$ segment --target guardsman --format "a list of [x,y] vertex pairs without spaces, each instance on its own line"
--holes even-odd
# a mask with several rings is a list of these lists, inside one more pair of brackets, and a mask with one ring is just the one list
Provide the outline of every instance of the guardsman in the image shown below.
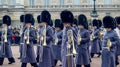
[[41,22],[40,25],[42,26],[39,26],[38,35],[37,36],[38,42],[40,46],[39,60],[39,67],[52,67],[51,56],[51,48],[53,40],[53,34],[54,36],[53,31],[52,27],[51,27],[47,24],[50,22],[51,18],[51,17],[50,13],[46,10],[45,10],[41,12],[40,21]]
[[10,16],[6,15],[5,15],[2,20],[3,20],[2,31],[2,33],[1,38],[2,36],[1,41],[1,53],[2,55],[0,57],[0,65],[2,65],[4,60],[4,58],[8,58],[9,62],[8,64],[10,64],[15,63],[15,59],[13,57],[12,51],[11,48],[10,44],[11,46],[10,41],[12,35],[12,31],[7,27],[11,25],[11,20]]
[[[20,37],[21,37],[23,30],[24,25],[23,27],[24,23],[24,15],[21,15],[20,17],[20,21],[22,24],[22,26],[20,28]],[[20,57],[17,59],[20,59],[22,55],[21,51],[22,53],[22,44],[24,44],[20,42],[20,46],[19,44],[20,48],[19,46]],[[20,39],[20,41],[21,41],[21,40]]]
[[75,28],[76,31],[78,31],[78,20],[76,19],[75,18],[72,25],[74,29]]
[[21,37],[21,42],[23,43],[22,46],[22,50],[21,54],[22,52],[21,61],[22,62],[21,67],[26,67],[28,62],[29,63],[33,66],[36,67],[38,67],[36,61],[35,52],[34,51],[33,40],[36,39],[35,31],[33,27],[32,28],[32,24],[35,24],[33,22],[33,18],[32,14],[25,14],[25,18],[24,19],[25,25],[23,29],[23,31]]
[[88,24],[86,16],[84,14],[80,14],[82,15],[79,15],[78,20],[78,36],[77,34],[78,38],[78,42],[77,49],[78,54],[76,60],[77,60],[76,67],[82,67],[83,64],[84,66],[85,67],[90,67],[90,61],[89,54],[89,50],[88,45],[89,47],[90,35],[88,29]]
[[56,19],[55,22],[55,29],[54,36],[53,47],[52,45],[53,49],[54,56],[55,58],[54,57],[55,61],[55,67],[57,63],[60,59],[61,62],[61,50],[62,36],[62,27],[63,27],[62,23],[60,19]]
[[94,19],[92,23],[93,25],[93,30],[92,35],[94,36],[91,36],[92,45],[91,46],[91,56],[93,59],[94,55],[94,54],[98,54],[98,58],[99,57],[101,53],[100,52],[100,42],[99,35],[100,31],[99,26],[99,21],[95,19]]
[[[56,66],[55,65],[55,60],[54,62],[55,58],[53,51],[53,46],[52,45],[54,45],[54,42],[53,44],[54,41],[52,41],[51,49],[51,59],[52,67]],[[51,28],[52,26],[53,34],[54,32],[53,21],[52,18],[48,24]]]
[[[39,61],[39,56],[40,50],[40,46],[41,45],[37,44],[37,51],[36,52],[37,56],[36,59],[38,63]],[[40,20],[40,15],[37,16],[37,21],[39,25],[38,24],[39,27],[37,27],[36,32],[38,32],[39,28],[41,25],[42,27]]]
[[64,26],[62,38],[61,53],[62,63],[62,67],[75,67],[73,56],[77,54],[75,47],[75,44],[77,44],[77,34],[72,26],[71,26],[73,22],[74,18],[72,12],[67,10],[63,10],[65,11],[62,11],[60,15],[62,22]]
[[[115,18],[115,19],[117,23],[117,26],[115,30],[120,40],[120,16],[118,17]],[[118,57],[120,54],[120,47],[119,43],[117,43],[116,52],[116,65],[120,64],[119,63]]]
[[115,21],[113,17],[109,16],[105,16],[103,19],[103,25],[106,31],[106,33],[104,35],[102,42],[102,63],[101,67],[116,67],[115,60],[116,46],[117,42],[119,42],[119,38],[117,34],[114,30],[115,26],[114,23],[115,25]]
[[101,20],[98,20],[99,24],[99,30],[100,28],[99,36],[99,40],[100,52],[98,55],[98,57],[100,57],[102,48],[102,44],[103,34],[104,33],[103,30],[103,24]]

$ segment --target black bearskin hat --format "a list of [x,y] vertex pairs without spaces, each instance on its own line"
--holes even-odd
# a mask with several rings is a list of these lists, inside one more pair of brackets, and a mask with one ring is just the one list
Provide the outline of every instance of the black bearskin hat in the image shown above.
[[74,17],[71,11],[65,10],[63,11],[62,11],[60,15],[62,23],[67,23],[65,22],[70,23],[72,24],[74,19]]
[[78,25],[83,25],[85,29],[88,29],[88,24],[86,16],[83,14],[82,14],[78,16]]
[[50,11],[45,10],[41,12],[40,21],[41,22],[46,22],[48,25],[51,20],[51,16],[49,12]]
[[25,15],[21,15],[20,18],[20,22],[24,22]]
[[7,15],[3,16],[3,17],[2,21],[3,19],[3,24],[7,24],[9,27],[11,24],[11,20],[10,16]]
[[110,28],[114,29],[115,27],[115,23],[116,25],[114,18],[110,16],[106,16],[103,18],[103,22],[104,28]]

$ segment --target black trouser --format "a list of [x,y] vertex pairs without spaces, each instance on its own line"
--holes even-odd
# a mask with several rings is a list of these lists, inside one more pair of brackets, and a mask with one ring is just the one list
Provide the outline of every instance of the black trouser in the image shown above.
[[37,62],[39,62],[39,56],[38,54],[36,58]]
[[116,65],[120,64],[119,63],[118,57],[117,53],[115,59]]
[[[10,58],[8,58],[8,60],[10,63],[14,63],[15,61],[16,60],[12,57]],[[2,65],[4,61],[4,58],[0,58],[0,65]]]
[[57,64],[58,60],[53,61],[55,62],[55,67]]
[[[36,67],[38,67],[37,63],[31,63],[30,62],[31,66]],[[27,63],[22,63],[21,67],[27,67]]]
[[[90,67],[90,64],[86,65],[83,66],[85,67]],[[77,63],[76,67],[82,67],[82,65],[78,65]]]

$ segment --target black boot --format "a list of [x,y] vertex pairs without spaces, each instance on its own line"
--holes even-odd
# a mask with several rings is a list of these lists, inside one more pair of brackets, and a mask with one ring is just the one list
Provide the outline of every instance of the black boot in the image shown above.
[[31,63],[30,62],[31,66],[36,67],[38,67],[37,63]]
[[26,67],[27,65],[27,63],[23,63],[22,62],[21,67]]
[[4,58],[0,58],[0,66],[2,66],[4,61]]
[[8,58],[9,62],[8,64],[10,64],[15,63],[15,59],[12,57],[13,58]]
[[99,52],[97,57],[100,57],[101,56],[101,52],[100,54]]
[[85,67],[90,67],[90,64],[86,65],[83,66]]
[[91,58],[95,57],[94,56],[94,53],[91,53]]
[[82,65],[78,65],[77,63],[76,67],[82,67]]

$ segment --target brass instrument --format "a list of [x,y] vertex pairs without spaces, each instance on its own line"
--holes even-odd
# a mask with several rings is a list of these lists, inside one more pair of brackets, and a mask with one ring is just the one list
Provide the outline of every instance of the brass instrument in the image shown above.
[[7,45],[4,45],[8,42],[7,39],[7,27],[8,26],[4,25],[2,27],[2,45],[1,50],[2,48],[2,54],[5,55],[5,46]]
[[19,34],[20,38],[22,34],[22,27],[20,30],[20,36]]
[[42,46],[47,46],[46,41],[46,24],[43,31],[43,36],[42,40],[43,38],[43,42]]
[[[23,44],[22,49],[23,47],[22,52],[22,57],[26,58],[27,46],[28,45],[29,45],[30,44],[29,39],[30,27],[28,27],[25,31],[24,36],[23,40],[24,38],[23,42],[22,46]],[[26,43],[27,45],[25,45]]]
[[26,40],[26,44],[29,45],[30,43],[29,38],[30,28],[28,27],[24,35],[24,39]]
[[111,48],[112,44],[109,38],[107,41],[108,52],[109,50],[110,52],[110,46]]
[[28,27],[27,36],[28,36],[26,44],[27,42],[28,46],[30,44],[29,37],[29,33],[30,31]]
[[39,52],[40,50],[39,57],[40,58],[39,61],[42,62],[43,51],[42,40],[44,39],[41,39],[40,28],[39,28],[37,32],[37,41],[39,48],[40,46]]
[[93,33],[90,35],[90,39],[92,42],[95,37]]
[[4,36],[4,41],[6,44],[7,40],[7,26],[4,26],[4,33],[3,38]]
[[58,42],[58,38],[55,30],[55,44],[56,46]]
[[77,54],[74,43],[73,35],[73,31],[72,30],[68,30],[67,32],[68,36],[68,46],[67,44],[69,50],[71,47],[70,48],[70,43],[72,43],[72,49],[73,47],[72,52],[72,54],[75,55]]
[[79,34],[79,30],[78,33],[78,45],[80,45],[81,39],[81,35]]
[[103,31],[100,31],[98,36],[99,36],[100,39],[104,38],[103,37]]

